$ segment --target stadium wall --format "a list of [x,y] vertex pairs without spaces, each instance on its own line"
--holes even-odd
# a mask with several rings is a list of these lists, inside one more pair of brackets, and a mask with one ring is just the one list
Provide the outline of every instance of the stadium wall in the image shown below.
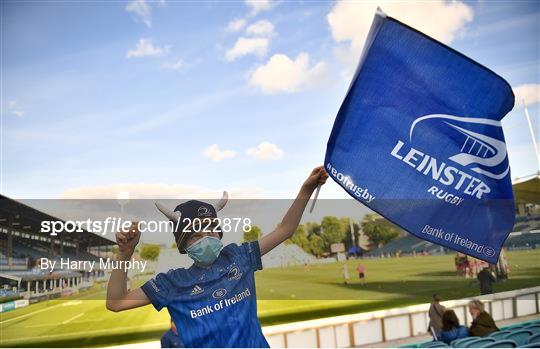
[[[354,347],[411,337],[418,335],[426,334],[429,321],[428,312],[430,303],[412,306],[320,319],[265,327],[263,331],[271,347]],[[496,321],[521,317],[540,313],[540,287],[528,288],[482,296],[486,309]],[[468,303],[472,298],[441,302],[443,305],[455,311],[461,323],[468,324],[472,321],[467,308]]]
[[0,313],[6,312],[12,310],[28,306],[29,305],[29,301],[25,299],[19,299],[21,300],[10,301],[5,303],[1,303],[0,306]]

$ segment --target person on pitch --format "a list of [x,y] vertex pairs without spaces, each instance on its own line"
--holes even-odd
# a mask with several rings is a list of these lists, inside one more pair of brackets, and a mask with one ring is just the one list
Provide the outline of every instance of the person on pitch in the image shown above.
[[[226,191],[216,207],[204,202],[191,200],[177,206],[174,212],[156,203],[158,209],[179,226],[174,234],[179,252],[188,255],[194,262],[191,267],[174,269],[157,275],[138,288],[130,291],[126,289],[126,272],[120,269],[112,270],[107,290],[107,309],[117,312],[144,306],[151,303],[159,311],[166,306],[177,327],[182,329],[178,334],[185,347],[270,347],[263,335],[257,315],[254,272],[262,269],[261,257],[292,236],[296,229],[311,195],[318,185],[324,184],[329,176],[321,165],[313,170],[303,184],[295,200],[275,230],[256,241],[247,242],[239,245],[233,243],[223,247],[221,240],[222,232],[216,224],[217,212],[225,206],[227,199]],[[116,239],[119,247],[118,260],[130,260],[140,237],[140,233],[134,224],[128,231],[117,232]],[[196,230],[182,224],[187,221],[192,221],[196,218],[209,219],[213,222],[207,229]]]

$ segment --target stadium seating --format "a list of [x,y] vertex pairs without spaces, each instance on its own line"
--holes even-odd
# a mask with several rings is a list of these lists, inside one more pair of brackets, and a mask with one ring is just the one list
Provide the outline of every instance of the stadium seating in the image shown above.
[[519,249],[540,248],[540,232],[525,232],[523,233],[511,233],[504,245],[510,249]]
[[465,338],[457,339],[451,342],[451,346],[454,347],[464,347],[467,342],[475,341],[476,340],[481,338],[479,337],[478,337],[472,336],[474,337],[469,337]]
[[501,341],[496,341],[486,345],[484,348],[513,348],[517,347],[517,345],[514,341],[510,340],[499,340]]
[[[484,337],[469,337],[454,340],[450,346],[454,348],[469,348],[473,347],[490,348],[507,348],[511,347],[530,348],[540,348],[540,320],[534,320],[502,327],[500,331],[494,332]],[[410,344],[402,347],[413,348],[425,348],[448,347],[446,344],[438,341],[431,341],[414,344]]]
[[434,342],[425,343],[423,347],[424,348],[448,348],[449,346],[445,343],[441,341],[432,341]]
[[540,333],[537,333],[535,334],[529,338],[529,343],[533,343],[540,342]]
[[[505,242],[504,246],[510,249],[523,249],[540,248],[540,216],[517,216],[513,231]],[[367,257],[377,257],[396,254],[398,252],[405,255],[415,252],[420,253],[424,251],[430,254],[446,253],[446,250],[439,246],[418,238],[412,235],[408,234],[400,238],[394,240],[382,247],[374,249],[364,254]]]
[[297,265],[303,265],[306,263],[310,264],[314,264],[319,262],[314,256],[307,253],[298,246],[293,244],[281,244],[274,249],[270,252],[262,257],[262,261],[265,268],[279,267],[283,267]]
[[497,341],[493,338],[485,337],[484,338],[480,338],[470,341],[468,341],[464,343],[460,343],[460,347],[469,348],[474,348],[485,347],[485,346],[493,343]]
[[412,235],[408,234],[406,236],[397,239],[390,242],[381,248],[377,248],[366,253],[365,256],[376,257],[383,255],[390,254],[394,254],[398,252],[405,254],[411,254],[414,252],[419,253],[424,251],[433,254],[442,253],[446,250],[440,246],[436,245],[424,240],[418,238]]
[[488,335],[488,337],[493,338],[497,340],[501,340],[508,334],[513,333],[509,330],[502,330],[500,331],[492,332],[492,333]]
[[540,323],[534,323],[523,327],[523,329],[529,330],[536,334],[540,333]]
[[536,343],[532,343],[522,346],[520,347],[522,348],[540,348],[540,342],[534,342]]
[[512,340],[516,342],[518,346],[529,344],[529,338],[534,334],[532,331],[526,330],[520,330],[516,331],[512,331],[512,333],[508,334],[503,338],[505,339]]

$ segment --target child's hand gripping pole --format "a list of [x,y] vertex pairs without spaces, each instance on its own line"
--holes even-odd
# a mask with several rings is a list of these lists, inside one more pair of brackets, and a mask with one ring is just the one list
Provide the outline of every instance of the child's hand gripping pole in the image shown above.
[[319,194],[322,185],[323,184],[319,183],[316,189],[313,201],[312,202],[309,212],[310,213],[312,213],[313,210]]

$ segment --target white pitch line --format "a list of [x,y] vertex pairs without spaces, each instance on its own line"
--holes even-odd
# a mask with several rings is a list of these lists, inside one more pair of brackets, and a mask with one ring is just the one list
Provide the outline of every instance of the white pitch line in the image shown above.
[[2,321],[0,321],[0,324],[2,324],[15,320],[33,315],[35,315],[35,314],[49,310],[50,310],[59,306],[63,304],[59,304],[39,310],[22,315],[9,319]]
[[[25,328],[35,328],[52,327],[56,327],[60,325],[57,323],[47,323],[49,324],[45,324],[31,325],[25,326]],[[72,323],[74,324],[82,324],[100,322],[104,320],[100,319],[94,319],[96,320],[92,320],[76,321]]]
[[76,315],[69,319],[62,322],[63,325],[67,324],[72,321],[84,315],[84,313],[82,313],[77,315]]
[[[52,309],[59,306],[69,306],[78,305],[82,303],[83,302],[79,299],[80,300],[70,300],[66,302],[62,301],[59,304],[29,313],[12,318],[6,320],[0,321],[0,325],[14,320],[30,316],[30,315],[34,315],[41,312]],[[82,297],[80,298],[83,299],[92,296],[97,296],[95,295],[103,293],[106,291],[100,291],[100,292]]]
[[[111,333],[122,334],[114,331],[121,331],[137,329],[148,328],[165,328],[166,332],[167,324],[169,323],[165,322],[161,324],[149,324],[130,326],[123,327],[119,327],[112,329],[111,328],[96,330],[81,332],[72,332],[68,334],[60,334],[28,337],[24,338],[32,341],[39,340],[56,338],[60,338],[68,340],[70,339],[77,338],[77,335],[84,333],[88,336],[94,335],[94,334],[106,332]],[[4,340],[3,338],[2,343],[4,345],[13,344],[19,342],[21,339],[10,339]]]

